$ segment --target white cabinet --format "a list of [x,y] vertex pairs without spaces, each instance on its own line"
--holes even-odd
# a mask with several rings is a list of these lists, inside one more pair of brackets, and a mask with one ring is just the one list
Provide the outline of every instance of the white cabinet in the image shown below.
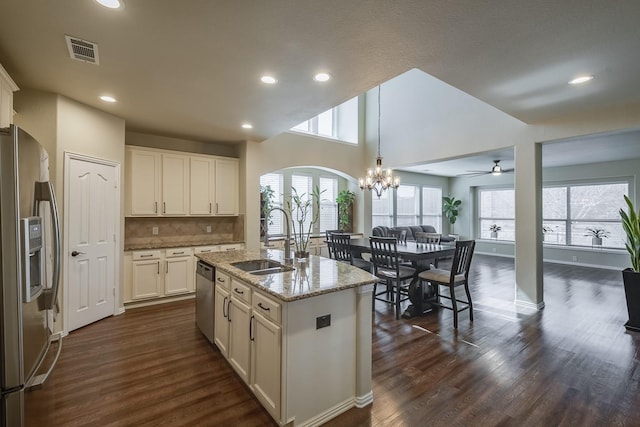
[[216,159],[215,178],[216,215],[237,215],[239,210],[239,164],[237,160],[231,159]]
[[160,266],[161,262],[161,251],[142,251],[134,253],[131,259],[131,286],[129,294],[131,299],[142,299],[158,297],[162,295],[162,278]]
[[203,215],[208,216],[214,214],[215,204],[215,160],[209,158],[192,156],[190,159],[190,215]]
[[194,261],[191,248],[168,249],[165,254],[165,266],[164,289],[164,295],[170,295],[179,294],[194,291]]
[[280,313],[280,304],[258,293],[253,294],[253,312],[251,329],[251,386],[257,398],[276,420],[280,420],[281,396],[281,347],[282,333]]
[[189,214],[189,157],[178,154],[170,154],[164,153],[162,156],[162,214],[166,216],[182,216]]
[[249,375],[250,371],[250,328],[251,308],[250,304],[251,298],[251,288],[234,278],[231,279],[230,302],[228,312],[230,329],[229,334],[228,361],[245,382],[249,385],[250,381]]
[[13,122],[13,92],[17,91],[18,87],[8,74],[4,68],[0,64],[0,128],[9,127]]
[[228,276],[218,271],[216,271],[214,310],[214,342],[222,354],[228,358],[229,336],[230,329],[228,312],[230,303],[229,292],[229,288],[230,280]]
[[220,158],[212,156],[196,156],[181,152],[128,146],[126,150],[126,197],[125,212],[127,216],[194,216],[239,215],[239,160],[230,158]]
[[127,198],[126,209],[128,213],[133,216],[155,216],[161,214],[161,156],[158,152],[126,149],[127,190]]

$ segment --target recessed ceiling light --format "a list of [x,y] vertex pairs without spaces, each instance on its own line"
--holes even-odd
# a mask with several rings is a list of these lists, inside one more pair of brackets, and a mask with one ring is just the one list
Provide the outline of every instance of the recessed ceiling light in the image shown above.
[[240,126],[242,126],[242,128],[247,129],[251,129],[254,127],[249,123],[244,123]]
[[124,1],[122,0],[96,0],[99,4],[105,7],[112,9],[120,9],[124,8]]
[[580,76],[575,78],[568,82],[568,83],[573,85],[578,84],[584,83],[589,81],[593,79],[595,77],[592,75],[583,75],[585,76]]
[[100,96],[100,99],[105,102],[112,103],[118,102],[117,101],[117,100],[111,96],[103,95],[104,96]]
[[273,77],[268,75],[265,75],[261,77],[261,81],[266,84],[273,84],[277,83],[277,79]]
[[325,82],[329,80],[330,80],[331,76],[327,73],[319,73],[314,76],[314,80],[320,82]]

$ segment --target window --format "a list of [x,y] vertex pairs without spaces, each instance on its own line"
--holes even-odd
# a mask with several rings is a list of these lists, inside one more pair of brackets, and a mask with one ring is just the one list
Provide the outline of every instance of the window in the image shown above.
[[391,190],[385,190],[379,199],[374,194],[372,197],[372,227],[379,226],[393,227],[393,217],[392,200],[389,194],[393,194]]
[[603,229],[607,232],[609,237],[603,240],[603,246],[615,248],[624,248],[625,238],[618,211],[626,206],[622,195],[628,194],[628,182],[613,182],[611,183],[583,183],[543,188],[543,226],[545,243],[582,246],[591,246],[591,236],[587,234],[587,229]]
[[422,217],[420,224],[431,225],[438,231],[442,230],[442,189],[433,187],[422,187]]
[[419,225],[419,208],[420,196],[418,187],[407,185],[402,185],[396,190],[397,204],[397,218],[396,220],[397,226]]
[[[426,224],[431,225],[438,231],[442,230],[442,189],[435,187],[423,187],[411,185],[401,185],[396,191],[386,190],[379,199],[374,195],[372,197],[372,226],[386,226],[390,227],[397,226],[405,226]],[[393,206],[394,198],[396,202],[395,215]]]
[[[273,191],[273,197],[272,201],[273,207],[283,207],[283,175],[280,173],[268,173],[260,177],[260,186],[263,187],[269,186]],[[283,234],[283,221],[284,223],[283,215],[279,212],[275,212],[270,216],[270,220],[267,231],[269,235],[276,235]]]
[[[297,195],[304,201],[311,199],[312,189],[312,177],[305,175],[292,175],[291,180],[292,186],[296,191]],[[308,214],[306,218],[296,218],[296,210],[294,207],[291,220],[295,223],[297,233],[301,231],[298,228],[298,220],[303,220],[303,231],[305,234],[309,232],[309,228],[314,214],[312,205],[309,209]]]
[[338,190],[338,181],[334,178],[330,178],[320,177],[319,182],[319,187],[321,194],[320,199],[320,218],[319,222],[320,228],[320,232],[337,229],[338,221],[338,207],[336,201]]
[[498,233],[498,240],[515,241],[515,194],[514,189],[479,189],[479,238],[486,239],[491,238],[491,233],[490,226],[495,224],[502,228]]
[[291,128],[290,130],[299,132],[308,133],[328,138],[337,139],[341,141],[357,144],[358,140],[358,96],[338,106],[324,112]]

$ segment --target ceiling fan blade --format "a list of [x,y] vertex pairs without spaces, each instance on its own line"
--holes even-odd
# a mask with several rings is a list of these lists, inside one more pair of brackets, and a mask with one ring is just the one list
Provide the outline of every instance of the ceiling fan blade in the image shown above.
[[488,174],[491,172],[483,171],[470,171],[467,173],[455,175],[458,176],[479,176]]

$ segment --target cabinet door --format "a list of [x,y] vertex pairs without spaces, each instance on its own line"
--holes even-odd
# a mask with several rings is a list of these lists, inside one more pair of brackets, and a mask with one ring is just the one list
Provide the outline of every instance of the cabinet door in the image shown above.
[[252,318],[251,355],[251,383],[255,395],[262,404],[276,420],[280,420],[281,372],[281,327],[270,321],[255,311]]
[[237,160],[216,160],[215,175],[215,188],[216,208],[215,213],[218,215],[238,215],[239,193],[239,165]]
[[187,215],[189,207],[188,205],[189,193],[189,157],[182,155],[166,154],[162,154],[162,214],[169,216]]
[[231,365],[245,382],[249,385],[250,359],[250,342],[249,331],[250,325],[251,307],[236,297],[232,295],[229,311],[231,329],[230,330],[228,355],[228,359]]
[[201,157],[190,157],[190,209],[189,211],[191,215],[213,215],[215,207],[214,191],[215,171],[215,160]]
[[149,298],[162,296],[160,263],[162,262],[158,259],[153,260],[134,261],[132,267],[132,293],[131,298],[134,299]]
[[194,280],[193,261],[192,256],[187,256],[185,257],[167,258],[165,261],[165,294],[168,295],[178,294],[193,291]]
[[159,205],[160,193],[160,180],[161,158],[159,154],[154,152],[129,150],[129,177],[128,182],[129,192],[128,196],[130,199],[131,215],[150,216],[155,216],[161,214],[161,210]]
[[229,340],[229,330],[230,328],[228,318],[228,312],[230,300],[229,299],[229,292],[224,287],[216,285],[215,289],[214,330],[214,342],[222,354],[226,357],[228,357]]

